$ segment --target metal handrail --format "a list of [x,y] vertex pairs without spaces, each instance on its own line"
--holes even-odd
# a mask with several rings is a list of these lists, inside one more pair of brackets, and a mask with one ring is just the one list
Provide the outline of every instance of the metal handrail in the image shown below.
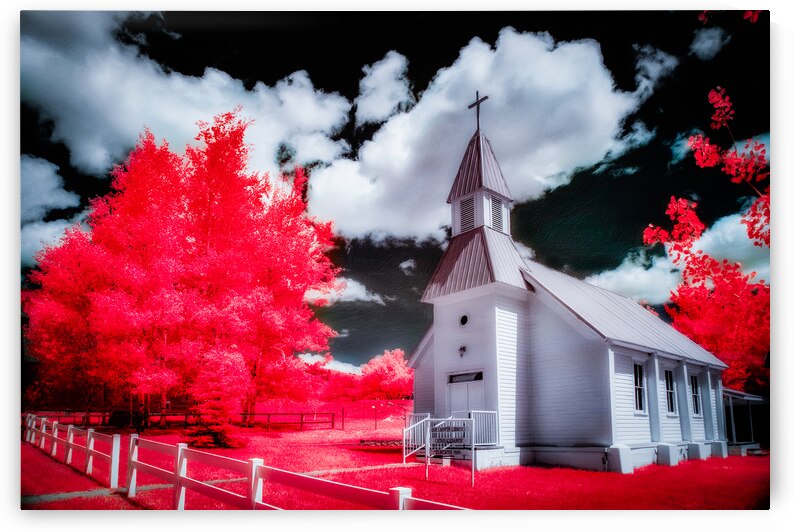
[[[424,430],[420,428],[430,417],[429,413],[424,413],[411,415],[421,415],[426,416],[417,422],[403,429],[403,463],[405,464],[408,456],[410,456],[425,447],[426,442],[424,436]],[[409,439],[409,434],[411,435]],[[411,450],[409,451],[409,446]]]

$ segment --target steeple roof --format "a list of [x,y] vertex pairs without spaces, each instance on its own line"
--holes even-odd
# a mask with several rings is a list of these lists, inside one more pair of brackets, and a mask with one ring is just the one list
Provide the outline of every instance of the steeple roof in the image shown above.
[[459,168],[447,201],[449,203],[458,198],[471,193],[480,188],[487,189],[500,195],[512,202],[512,197],[489,142],[479,129],[474,134],[469,142]]

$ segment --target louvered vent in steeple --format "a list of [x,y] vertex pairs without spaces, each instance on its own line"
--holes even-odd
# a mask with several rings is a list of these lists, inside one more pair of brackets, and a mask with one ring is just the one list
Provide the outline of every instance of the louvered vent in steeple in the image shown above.
[[467,232],[475,227],[474,197],[470,197],[461,201],[461,232]]
[[503,219],[502,201],[494,196],[492,196],[491,199],[492,221],[492,227],[498,231],[504,232]]

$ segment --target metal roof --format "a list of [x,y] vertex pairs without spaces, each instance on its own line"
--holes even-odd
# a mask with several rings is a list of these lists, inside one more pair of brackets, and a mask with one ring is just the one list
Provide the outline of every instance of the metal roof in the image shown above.
[[487,253],[482,227],[478,228],[456,236],[451,240],[428,285],[423,294],[422,301],[426,302],[437,297],[461,291],[494,282],[494,278]]
[[634,347],[683,357],[690,360],[723,368],[728,367],[712,354],[631,299],[592,285],[531,260],[522,259],[510,235],[482,226],[453,238],[443,256],[422,297],[422,302],[428,302],[438,297],[497,282],[527,290],[526,281],[539,286],[603,338]]
[[513,200],[489,142],[478,129],[472,137],[468,144],[447,200],[449,204],[455,199],[471,193],[478,189],[483,188],[490,190],[511,201]]
[[764,397],[752,394],[747,393],[740,390],[733,389],[727,388],[723,388],[723,395],[726,397],[730,397],[734,399],[750,401],[765,401]]
[[520,288],[525,288],[525,283],[520,271],[524,264],[510,236],[486,226],[480,226],[472,230],[452,238],[423,295],[422,301],[427,302],[438,297],[495,282],[503,283]]
[[526,268],[522,271],[526,279],[541,286],[578,317],[604,338],[638,347],[684,357],[691,360],[724,368],[728,367],[715,356],[631,299],[592,285],[530,260],[525,260]]

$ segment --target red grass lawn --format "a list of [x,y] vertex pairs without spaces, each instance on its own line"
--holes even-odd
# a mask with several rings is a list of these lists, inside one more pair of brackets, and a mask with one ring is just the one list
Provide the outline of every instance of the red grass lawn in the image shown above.
[[[402,456],[400,447],[379,447],[360,444],[361,440],[400,440],[404,404],[378,405],[378,430],[374,429],[371,405],[358,405],[358,411],[348,406],[346,428],[267,432],[260,428],[238,429],[235,434],[245,445],[238,449],[208,449],[212,453],[239,459],[262,458],[265,464],[295,472],[312,472],[328,479],[383,491],[399,486],[412,488],[413,496],[475,509],[756,509],[769,507],[770,481],[770,457],[735,457],[684,462],[675,467],[649,466],[627,475],[556,468],[526,467],[498,468],[476,473],[474,487],[470,487],[470,470],[464,467],[431,465],[429,481],[424,479],[424,465],[401,466]],[[107,466],[96,461],[94,475],[101,483],[86,477],[63,465],[63,453],[59,450],[57,462],[24,442],[22,448],[22,497],[61,492],[77,492],[100,489],[107,484]],[[145,488],[162,483],[159,479],[139,473],[139,495],[132,503],[120,495],[30,504],[23,507],[41,509],[162,509],[171,508],[172,490]],[[288,509],[357,509],[353,505],[267,483],[264,488],[266,502]],[[244,483],[232,481],[240,474],[203,466],[195,461],[188,464],[188,475],[201,480],[230,479],[219,486],[238,493],[244,493]],[[179,426],[167,430],[147,429],[142,437],[168,443],[188,442]],[[192,509],[226,509],[220,503],[188,491],[185,507]],[[142,450],[138,458],[170,470],[173,466],[173,459]],[[126,487],[126,465],[129,437],[127,433],[122,435],[120,485]],[[381,467],[346,472],[335,469]],[[110,429],[96,427],[100,432],[111,433]],[[76,452],[75,461],[83,457]]]
[[768,509],[770,492],[770,461],[767,457],[729,457],[725,459],[714,458],[703,461],[685,461],[674,467],[652,465],[638,469],[629,475],[558,468],[520,467],[496,468],[475,473],[475,487],[470,487],[470,472],[468,468],[431,466],[427,482],[424,467],[342,473],[323,477],[333,480],[383,490],[397,486],[412,487],[413,496],[475,509],[744,509]]

